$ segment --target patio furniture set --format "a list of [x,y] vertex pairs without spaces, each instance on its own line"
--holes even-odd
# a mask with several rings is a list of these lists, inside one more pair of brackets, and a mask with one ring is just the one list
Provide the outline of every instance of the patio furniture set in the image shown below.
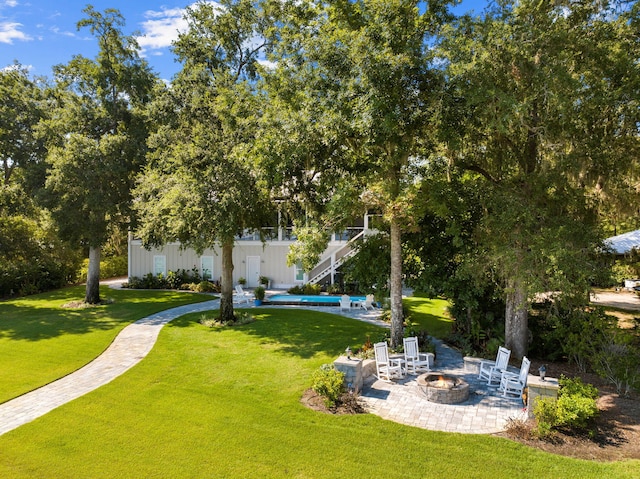
[[500,346],[495,361],[483,360],[480,365],[479,379],[486,380],[490,387],[497,385],[499,390],[505,398],[508,395],[514,395],[517,397],[522,397],[526,386],[531,362],[527,357],[523,357],[519,373],[514,373],[507,370],[511,351],[507,348]]
[[[428,353],[420,353],[419,350],[417,337],[403,338],[404,352],[403,356],[393,357],[389,355],[387,343],[383,341],[374,345],[377,379],[389,382],[395,379],[403,379],[407,373],[414,375],[431,372],[431,362]],[[524,356],[519,373],[508,371],[508,367],[511,350],[500,346],[495,361],[487,360],[482,360],[480,364],[478,379],[486,381],[489,387],[497,386],[503,397],[515,396],[519,398],[523,396],[527,383],[530,366],[530,360]],[[468,390],[468,384],[461,379],[441,374],[422,374],[418,379],[419,386],[424,386],[425,391],[431,388],[452,389],[460,389],[464,387]],[[446,402],[460,402],[468,397],[468,391],[463,395],[457,395],[457,399],[446,398]]]
[[374,301],[374,295],[372,294],[366,295],[365,300],[363,301],[353,301],[350,296],[345,294],[341,296],[340,301],[340,310],[349,310],[353,307],[357,308],[361,308],[365,310],[375,310]]
[[376,365],[376,377],[381,380],[390,381],[393,379],[403,378],[407,373],[414,375],[423,372],[427,372],[431,371],[429,353],[419,353],[418,337],[409,337],[403,339],[404,353],[402,357],[390,357],[387,342],[385,341],[374,344],[374,349]]

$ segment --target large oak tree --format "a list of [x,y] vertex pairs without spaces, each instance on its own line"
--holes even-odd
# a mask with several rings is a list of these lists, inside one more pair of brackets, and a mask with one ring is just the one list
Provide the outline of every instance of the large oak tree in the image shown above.
[[[441,95],[441,77],[430,45],[447,15],[447,1],[383,0],[294,3],[290,11],[295,11],[295,18],[281,29],[284,45],[274,75],[292,82],[302,93],[285,91],[280,80],[277,101],[298,112],[312,126],[305,131],[305,137],[311,139],[310,150],[321,152],[326,174],[322,173],[322,165],[314,164],[314,183],[320,184],[326,179],[332,188],[315,188],[341,206],[356,198],[361,213],[367,208],[381,212],[390,236],[391,275],[390,280],[392,321],[391,328],[391,343],[394,347],[401,343],[403,331],[402,292],[402,234],[413,222],[412,212],[417,184],[414,180],[414,161],[428,150],[429,129],[434,127]],[[324,209],[328,225],[345,210],[340,207],[332,207],[328,202]],[[335,181],[335,164],[344,175],[343,181]],[[307,234],[314,242],[318,236]],[[307,171],[303,162],[300,167]]]
[[449,116],[448,157],[454,166],[467,172],[469,181],[475,182],[485,215],[475,233],[484,255],[484,264],[498,275],[502,282],[506,298],[505,327],[506,342],[516,358],[525,356],[528,343],[528,306],[531,298],[538,292],[560,291],[585,299],[596,265],[592,258],[601,235],[598,229],[598,207],[605,194],[637,167],[638,137],[637,83],[638,79],[637,48],[623,2],[584,2],[564,1],[546,2],[524,0],[517,2],[500,1],[483,19],[462,18],[445,36],[444,54],[447,58],[451,97]]
[[220,245],[222,258],[221,305],[220,312],[222,321],[233,321],[233,268],[232,255],[235,238],[245,230],[257,230],[271,218],[267,197],[260,186],[249,151],[260,112],[260,106],[254,91],[259,55],[265,44],[260,34],[264,24],[264,11],[252,1],[223,1],[220,6],[202,1],[187,9],[188,30],[180,34],[173,48],[183,66],[170,85],[160,94],[151,111],[159,125],[150,140],[151,151],[149,164],[140,178],[137,207],[141,223],[138,233],[144,244],[160,246],[170,241],[179,241],[183,247],[193,247],[197,252]]
[[68,64],[54,67],[58,102],[46,127],[51,140],[47,160],[49,167],[46,183],[47,203],[59,227],[60,236],[73,243],[89,249],[89,268],[87,278],[85,301],[89,303],[100,302],[99,287],[101,249],[107,239],[113,224],[130,222],[131,191],[136,174],[143,165],[146,149],[147,125],[143,107],[148,101],[156,79],[145,61],[139,57],[135,38],[123,35],[124,19],[117,10],[108,9],[101,13],[88,6],[83,10],[87,17],[78,23],[78,29],[87,27],[98,41],[99,52],[95,60],[76,55]]

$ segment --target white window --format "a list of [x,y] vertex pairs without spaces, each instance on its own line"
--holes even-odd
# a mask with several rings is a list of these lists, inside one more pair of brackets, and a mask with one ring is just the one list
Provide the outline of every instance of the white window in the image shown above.
[[295,281],[298,282],[304,282],[304,271],[301,262],[299,262],[295,264]]
[[166,277],[166,255],[154,255],[153,260],[153,276],[157,276],[161,274]]
[[203,280],[213,280],[214,268],[213,256],[201,256],[201,275]]

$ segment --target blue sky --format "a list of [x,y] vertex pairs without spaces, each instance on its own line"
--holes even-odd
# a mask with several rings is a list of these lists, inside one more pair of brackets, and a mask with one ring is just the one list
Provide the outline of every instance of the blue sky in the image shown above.
[[[52,65],[67,63],[73,55],[80,54],[93,59],[97,51],[96,42],[87,28],[77,31],[76,23],[85,16],[82,11],[89,2],[98,12],[112,7],[118,9],[126,19],[125,34],[132,34],[135,30],[141,34],[139,41],[143,55],[158,74],[163,78],[169,80],[179,68],[169,48],[179,29],[184,26],[182,11],[185,6],[190,4],[189,0],[163,0],[159,2],[151,0],[0,0],[0,69],[10,65],[16,60],[30,69],[32,75],[52,76]],[[474,10],[479,14],[488,0],[463,0],[457,11]]]

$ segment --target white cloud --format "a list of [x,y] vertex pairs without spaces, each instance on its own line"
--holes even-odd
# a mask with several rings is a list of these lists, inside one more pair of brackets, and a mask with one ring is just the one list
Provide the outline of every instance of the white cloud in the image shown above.
[[[161,7],[161,11],[147,10],[144,15],[146,19],[141,25],[143,35],[137,38],[138,43],[144,53],[150,50],[160,50],[171,46],[172,42],[178,38],[178,33],[188,31],[188,23],[184,18],[185,8],[167,8]],[[222,8],[217,1],[206,1],[218,9]],[[161,55],[163,52],[154,52],[153,55]],[[191,6],[197,5],[194,2]]]
[[15,7],[18,5],[18,1],[16,0],[6,0],[2,3],[4,3],[4,6],[11,7]]
[[163,9],[160,11],[148,11],[144,13],[147,20],[142,23],[142,31],[144,35],[136,39],[143,51],[160,49],[168,47],[178,36],[178,32],[183,32],[187,30],[188,26],[186,21],[183,17],[185,9],[177,8],[171,9]]
[[11,64],[6,66],[2,68],[0,68],[0,71],[7,72],[11,71],[15,71],[25,69],[28,71],[33,71],[34,69],[33,65],[32,65]]
[[60,30],[60,28],[56,26],[50,28],[50,31],[57,35],[67,36],[68,37],[76,37],[76,34],[73,32]]
[[0,43],[12,44],[13,40],[28,41],[32,40],[32,37],[19,30],[21,26],[22,28],[22,24],[14,22],[0,22]]
[[267,70],[274,70],[278,67],[278,63],[270,61],[270,60],[263,59],[259,59],[258,62],[261,65]]

